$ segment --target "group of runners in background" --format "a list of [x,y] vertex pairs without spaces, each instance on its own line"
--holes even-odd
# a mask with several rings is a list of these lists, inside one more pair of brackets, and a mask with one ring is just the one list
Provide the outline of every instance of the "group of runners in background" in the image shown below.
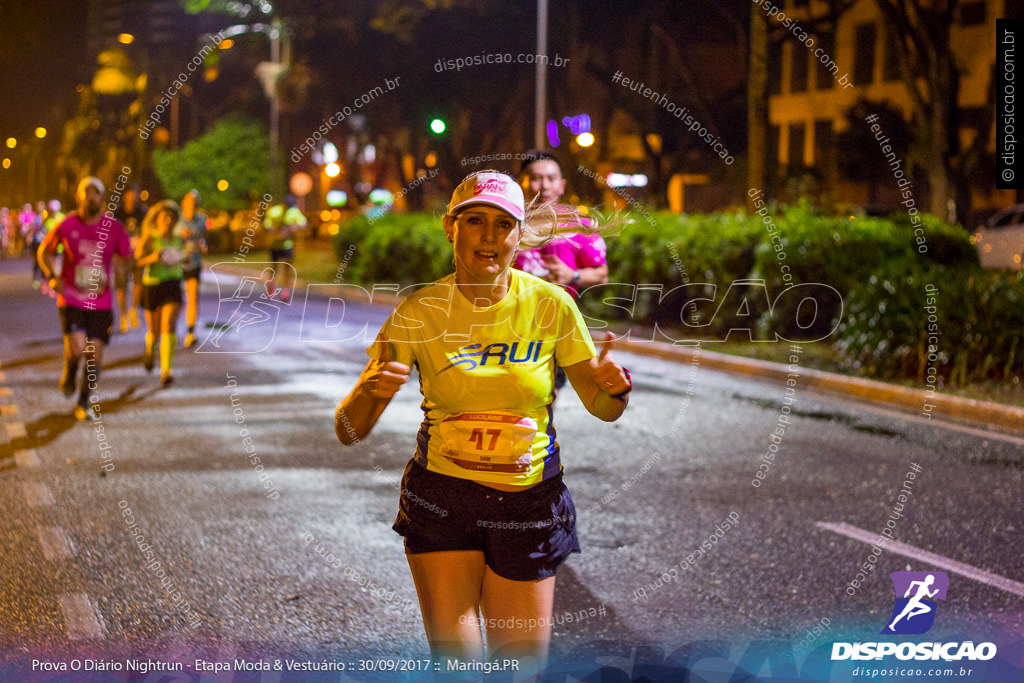
[[[611,334],[596,348],[574,300],[584,288],[607,281],[603,224],[560,201],[567,184],[558,161],[549,154],[531,152],[518,180],[496,170],[471,174],[456,188],[442,223],[453,249],[455,272],[402,301],[368,350],[371,358],[352,391],[336,408],[335,430],[340,442],[350,446],[366,438],[394,395],[417,368],[425,418],[402,482],[399,512],[392,528],[404,537],[408,562],[419,596],[425,630],[434,658],[483,659],[485,634],[488,654],[523,657],[534,672],[544,668],[549,645],[556,569],[579,547],[573,501],[564,483],[552,407],[566,376],[587,410],[602,421],[616,421],[626,409],[632,385],[629,372],[611,357]],[[188,300],[186,346],[194,345],[206,220],[194,190],[179,203],[165,199],[146,209],[134,188],[127,191],[118,218],[103,210],[105,189],[99,178],[87,177],[76,188],[77,209],[44,232],[37,250],[37,267],[56,297],[65,342],[60,390],[69,398],[78,392],[75,417],[91,420],[104,347],[111,338],[115,290],[122,331],[137,326],[136,301],[145,309],[144,366],[151,371],[159,358],[162,385],[170,385],[178,319],[185,292]],[[294,247],[290,233],[273,242],[273,255],[290,262]],[[287,297],[291,283],[270,281],[266,290]],[[290,205],[267,219],[286,223]],[[449,301],[448,311],[437,306],[437,299]]]

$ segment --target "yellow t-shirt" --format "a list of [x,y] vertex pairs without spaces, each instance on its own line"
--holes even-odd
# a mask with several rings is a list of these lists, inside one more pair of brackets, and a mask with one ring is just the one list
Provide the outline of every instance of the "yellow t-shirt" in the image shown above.
[[593,358],[597,352],[582,317],[571,297],[560,287],[520,271],[512,270],[507,296],[492,306],[476,306],[456,288],[454,273],[408,296],[388,319],[367,354],[379,360],[382,340],[388,341],[388,359],[418,368],[425,417],[417,436],[416,461],[434,472],[475,481],[529,486],[556,475],[562,470],[552,417],[554,366],[568,366]]

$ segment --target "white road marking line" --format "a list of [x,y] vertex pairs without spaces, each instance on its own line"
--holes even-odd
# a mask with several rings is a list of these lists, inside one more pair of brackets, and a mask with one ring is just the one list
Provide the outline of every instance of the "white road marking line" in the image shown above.
[[64,617],[66,631],[69,639],[75,640],[88,639],[101,639],[105,637],[105,632],[100,614],[87,595],[80,593],[75,593],[62,596],[58,600]]
[[5,425],[9,439],[28,437],[25,425],[19,422],[12,423],[8,423]]
[[16,451],[14,455],[17,467],[35,467],[41,465],[35,449],[27,449],[25,450]]
[[37,535],[43,550],[43,553],[47,560],[52,561],[71,558],[74,554],[69,539],[60,527],[37,527]]
[[[901,542],[889,540],[883,550],[907,557],[953,572],[1018,596],[1024,597],[1024,584],[969,565]],[[875,544],[879,535],[845,523],[816,522],[816,526],[868,544]]]
[[32,507],[51,506],[55,504],[55,500],[50,490],[45,484],[36,482],[27,482],[23,484],[23,490],[29,506]]

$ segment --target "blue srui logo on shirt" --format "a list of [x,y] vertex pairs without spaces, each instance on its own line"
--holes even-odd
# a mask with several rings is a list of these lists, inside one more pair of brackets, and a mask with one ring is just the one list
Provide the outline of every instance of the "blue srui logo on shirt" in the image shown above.
[[[510,363],[516,363],[537,362],[543,341],[535,340],[527,344],[522,341],[514,342],[510,345],[505,343],[493,343],[483,347],[479,344],[473,344],[460,348],[456,354],[449,356],[451,363],[438,373],[457,367],[465,371],[470,371],[480,366],[485,366],[490,364],[499,365]],[[525,349],[521,348],[525,343]]]

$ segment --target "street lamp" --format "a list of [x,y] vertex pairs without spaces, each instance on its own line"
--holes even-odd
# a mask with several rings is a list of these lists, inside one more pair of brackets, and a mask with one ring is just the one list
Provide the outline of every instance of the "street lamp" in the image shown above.
[[[219,32],[221,42],[247,32],[263,33],[268,36],[271,42],[271,61],[261,63],[257,68],[257,75],[261,80],[265,93],[270,101],[270,120],[271,154],[270,164],[272,189],[275,193],[282,182],[279,166],[279,128],[280,108],[277,87],[277,79],[291,67],[291,50],[290,37],[281,19],[273,19],[270,24],[259,23],[228,26]],[[270,3],[263,3],[260,8],[264,14],[272,10]]]
[[43,127],[37,127],[35,130],[35,136],[40,139],[45,138],[48,131]]

